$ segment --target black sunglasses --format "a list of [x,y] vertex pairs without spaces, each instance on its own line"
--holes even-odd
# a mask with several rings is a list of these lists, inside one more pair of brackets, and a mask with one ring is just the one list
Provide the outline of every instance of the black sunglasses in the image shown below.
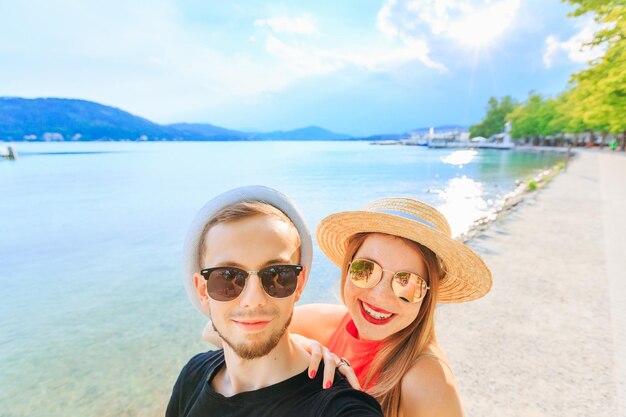
[[272,265],[256,271],[246,271],[239,268],[226,266],[203,269],[201,274],[207,282],[207,292],[208,296],[217,301],[230,301],[236,299],[243,291],[248,277],[253,274],[257,275],[260,278],[263,289],[270,297],[277,298],[284,298],[292,295],[295,291],[297,286],[298,278],[303,269],[302,265]]

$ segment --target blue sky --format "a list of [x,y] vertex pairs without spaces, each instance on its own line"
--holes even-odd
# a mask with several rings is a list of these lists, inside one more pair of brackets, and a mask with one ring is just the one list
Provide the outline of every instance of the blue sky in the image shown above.
[[116,0],[100,1],[58,0],[0,1],[0,96],[81,98],[115,106],[159,123],[204,122],[235,129],[267,131],[317,125],[339,132],[360,135],[401,132],[414,128],[446,124],[471,124],[481,120],[488,97],[510,95],[523,100],[531,90],[555,96],[565,88],[570,74],[584,68],[597,51],[579,49],[596,28],[591,17],[566,18],[571,7],[556,0],[429,0],[256,1],[230,2],[199,0]]

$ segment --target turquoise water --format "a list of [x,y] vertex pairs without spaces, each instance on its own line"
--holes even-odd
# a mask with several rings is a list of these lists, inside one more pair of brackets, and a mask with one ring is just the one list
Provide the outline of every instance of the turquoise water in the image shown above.
[[[237,185],[262,184],[277,188],[293,198],[305,215],[313,232],[319,219],[334,211],[360,208],[366,201],[383,196],[414,196],[443,209],[457,234],[473,220],[492,209],[505,194],[513,190],[516,181],[556,162],[556,155],[483,150],[479,152],[394,146],[373,146],[363,142],[316,142],[110,143],[18,143],[19,161],[0,161],[0,288],[0,416],[161,416],[180,368],[192,354],[206,348],[199,338],[204,321],[187,300],[180,277],[181,246],[188,225],[198,209],[211,197]],[[317,251],[312,274],[302,302],[335,301],[337,270]]]

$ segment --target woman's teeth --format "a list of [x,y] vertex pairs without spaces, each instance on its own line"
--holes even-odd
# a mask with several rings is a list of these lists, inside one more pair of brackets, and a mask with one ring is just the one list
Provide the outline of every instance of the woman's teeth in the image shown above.
[[392,313],[386,314],[375,311],[369,307],[366,303],[362,303],[363,307],[364,310],[372,317],[379,320],[386,319],[392,316]]

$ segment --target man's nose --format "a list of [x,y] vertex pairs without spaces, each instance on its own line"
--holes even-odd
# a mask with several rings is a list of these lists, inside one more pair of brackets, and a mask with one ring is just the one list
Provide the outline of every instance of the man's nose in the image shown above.
[[267,295],[264,290],[262,286],[260,277],[255,273],[253,273],[248,276],[246,284],[242,293],[240,297],[240,307],[255,307],[265,305],[267,299]]

